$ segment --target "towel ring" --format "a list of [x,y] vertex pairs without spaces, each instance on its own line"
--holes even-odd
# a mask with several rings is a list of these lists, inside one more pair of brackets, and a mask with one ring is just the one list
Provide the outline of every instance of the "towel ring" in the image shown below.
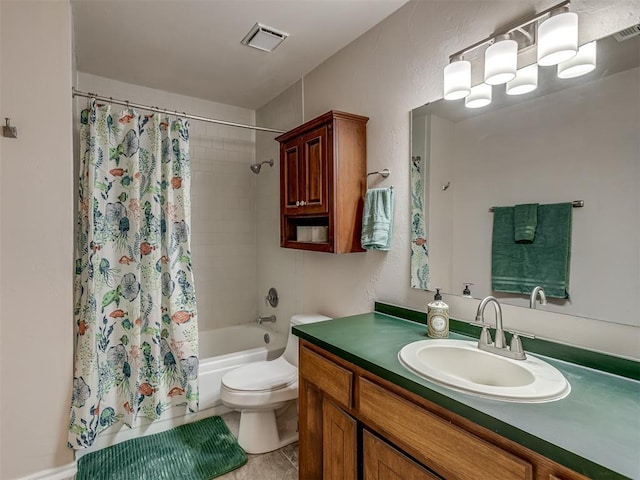
[[[388,178],[390,174],[390,170],[387,168],[384,169],[379,171],[376,171],[367,173],[366,177],[367,179],[367,189],[368,187],[368,177],[371,175],[379,175],[383,177],[384,178]],[[389,188],[393,189],[393,185]]]

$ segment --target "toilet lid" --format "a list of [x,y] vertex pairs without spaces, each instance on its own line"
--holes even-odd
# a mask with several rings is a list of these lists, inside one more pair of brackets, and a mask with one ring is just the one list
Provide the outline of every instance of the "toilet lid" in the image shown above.
[[298,372],[297,368],[287,362],[281,357],[275,360],[251,363],[235,369],[225,374],[222,379],[222,383],[228,388],[235,390],[246,391],[256,391],[275,390],[287,387],[297,381]]

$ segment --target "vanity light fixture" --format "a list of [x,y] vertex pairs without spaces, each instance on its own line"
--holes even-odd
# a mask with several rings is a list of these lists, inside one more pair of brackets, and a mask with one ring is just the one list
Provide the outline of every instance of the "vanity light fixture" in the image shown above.
[[535,63],[517,70],[515,78],[507,83],[506,90],[507,95],[520,95],[528,93],[535,90],[538,84],[538,65]]
[[516,41],[511,39],[508,33],[497,37],[494,43],[485,50],[485,61],[484,80],[487,85],[498,85],[503,84],[515,78],[517,66],[518,45]]
[[492,86],[482,83],[471,88],[471,92],[465,99],[465,106],[468,108],[480,108],[486,106],[490,104],[492,100]]
[[[536,89],[538,81],[538,66],[556,66],[559,78],[571,78],[587,73],[595,68],[595,43],[586,44],[578,51],[578,15],[568,10],[569,0],[564,1],[539,13],[514,23],[500,32],[495,34],[451,55],[449,64],[444,69],[444,99],[451,100],[465,98],[465,107],[478,108],[491,102],[491,86],[506,84],[506,94],[511,95],[520,95]],[[484,84],[471,88],[471,62],[462,58],[478,58],[469,53],[484,48]],[[533,46],[537,46],[537,63],[517,70],[518,54]]]
[[564,6],[559,8],[555,8],[550,12],[550,16],[539,25],[538,30],[538,39],[537,58],[539,66],[548,66],[555,65],[568,60],[576,55],[578,50],[578,18],[577,14],[568,11],[568,7]]
[[464,60],[460,57],[456,57],[452,59],[451,63],[444,68],[444,98],[448,100],[455,100],[463,98],[469,95],[471,91],[471,65],[469,61]]
[[596,68],[596,42],[594,41],[581,46],[578,50],[578,53],[572,58],[557,65],[557,76],[562,79],[574,78],[588,73],[592,71]]

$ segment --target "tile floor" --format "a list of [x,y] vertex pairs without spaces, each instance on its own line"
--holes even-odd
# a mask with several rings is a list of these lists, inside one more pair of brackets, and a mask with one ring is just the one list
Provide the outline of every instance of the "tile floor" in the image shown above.
[[[248,460],[246,464],[240,468],[219,477],[215,480],[298,480],[298,464],[297,460],[298,446],[297,442],[275,451],[259,455],[254,455],[248,454]],[[239,427],[239,422],[240,416],[239,412],[230,412],[221,416],[233,434],[237,436]]]

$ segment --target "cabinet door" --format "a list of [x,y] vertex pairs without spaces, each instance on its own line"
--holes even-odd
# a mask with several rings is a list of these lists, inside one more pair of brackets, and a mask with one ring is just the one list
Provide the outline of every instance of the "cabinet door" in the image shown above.
[[355,420],[325,397],[323,401],[323,480],[356,480],[357,476],[357,424]]
[[531,463],[508,452],[474,435],[366,379],[358,377],[358,411],[364,422],[385,432],[385,437],[424,464],[446,478],[456,478],[462,480],[490,479],[495,480],[533,480],[533,468]]
[[363,433],[364,480],[439,480],[439,478],[422,467],[386,443],[365,430]]
[[302,195],[300,180],[302,177],[300,145],[299,139],[295,139],[282,145],[281,146],[282,176],[281,181],[283,209],[289,212],[294,213],[298,209]]
[[303,137],[301,146],[303,159],[302,166],[302,175],[300,188],[302,196],[300,200],[304,202],[302,212],[310,214],[315,213],[324,213],[328,212],[329,157],[328,132],[326,124],[302,136]]

